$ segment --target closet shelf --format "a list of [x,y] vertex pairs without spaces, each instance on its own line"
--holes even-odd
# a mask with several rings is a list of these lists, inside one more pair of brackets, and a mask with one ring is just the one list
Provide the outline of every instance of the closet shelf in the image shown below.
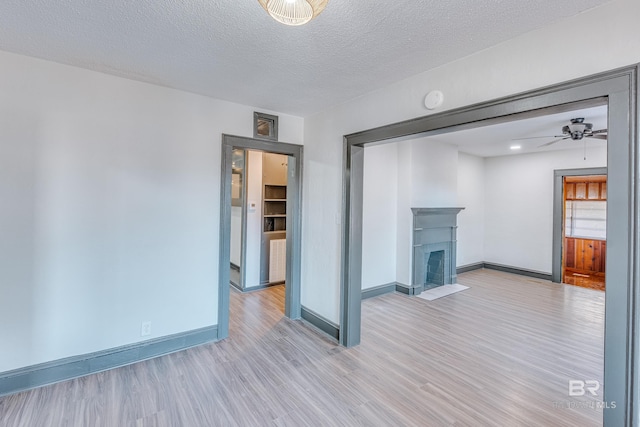
[[286,232],[286,215],[287,207],[286,192],[287,188],[286,185],[272,185],[266,184],[264,185],[263,198],[263,232],[267,233],[274,232]]

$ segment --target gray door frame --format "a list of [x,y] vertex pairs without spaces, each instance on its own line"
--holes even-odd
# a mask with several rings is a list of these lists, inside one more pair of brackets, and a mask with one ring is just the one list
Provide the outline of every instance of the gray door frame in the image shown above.
[[588,168],[568,169],[554,170],[554,177],[553,214],[553,232],[552,255],[552,281],[558,283],[562,281],[563,227],[564,218],[563,207],[563,185],[564,177],[571,176],[607,175],[607,167],[600,168]]
[[218,338],[223,339],[229,336],[230,255],[232,158],[232,152],[234,148],[248,149],[287,155],[294,158],[288,162],[286,236],[286,251],[287,261],[285,278],[286,282],[285,293],[285,316],[294,319],[299,319],[301,315],[300,283],[301,279],[301,219],[303,147],[299,145],[224,134],[222,134],[222,154],[220,208],[220,242],[219,265],[218,320]]
[[634,331],[638,331],[638,299],[640,242],[638,235],[639,214],[637,177],[640,170],[638,163],[638,66],[636,65],[512,96],[380,127],[344,136],[343,179],[343,203],[340,342],[347,347],[360,343],[361,314],[360,310],[362,261],[363,169],[364,147],[373,144],[420,137],[546,114],[555,111],[567,111],[588,106],[608,104],[608,210],[616,213],[616,221],[608,221],[607,291],[605,306],[605,321],[604,402],[616,402],[616,409],[604,409],[604,422],[606,426],[638,425],[638,340]]
[[247,228],[247,199],[246,195],[247,187],[246,172],[248,168],[248,158],[245,151],[243,169],[243,178],[241,182],[241,241],[240,252],[239,279],[237,287],[241,289],[245,289],[245,279],[246,275],[245,268]]

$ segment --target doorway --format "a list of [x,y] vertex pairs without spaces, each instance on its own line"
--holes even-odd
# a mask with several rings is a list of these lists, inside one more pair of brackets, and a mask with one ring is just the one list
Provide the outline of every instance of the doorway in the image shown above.
[[240,292],[246,292],[263,289],[269,286],[285,284],[286,262],[286,243],[288,168],[289,155],[238,148],[234,148],[232,156],[231,243],[230,284]]
[[[285,298],[285,316],[294,319],[301,317],[300,289],[300,274],[301,252],[300,234],[301,226],[301,202],[302,146],[279,142],[227,135],[222,135],[222,161],[220,233],[218,315],[218,333],[220,340],[229,336],[229,301],[231,272],[232,212],[233,198],[247,191],[244,204],[248,203],[247,210],[251,210],[254,202],[256,211],[260,202],[258,230],[270,230],[270,224],[277,222],[279,227],[286,229],[286,236],[280,244],[279,252],[283,252],[286,262],[279,265],[284,266]],[[280,165],[286,172],[286,203],[283,202],[281,191],[283,186],[266,190],[261,179],[258,188],[260,196],[253,197],[248,192],[246,176],[242,185],[242,178],[233,176],[239,172],[234,165],[234,149],[237,161],[239,151],[250,151],[261,157],[264,152],[287,157],[286,166]],[[247,256],[241,256],[238,282],[248,284],[247,275]],[[246,220],[242,219],[243,234],[247,236]],[[245,190],[234,189],[234,182],[238,185],[244,186]],[[265,216],[261,215],[268,210],[278,212]],[[258,233],[262,239],[264,231]],[[269,200],[275,203],[267,202],[268,206],[263,204]],[[246,247],[241,250],[246,251]]]
[[608,248],[607,281],[608,285],[605,312],[604,402],[616,402],[616,407],[604,410],[604,425],[626,425],[636,420],[637,365],[638,359],[634,330],[636,326],[638,274],[634,266],[640,246],[636,234],[639,215],[635,179],[637,172],[637,112],[638,96],[636,91],[637,67],[630,67],[515,96],[384,126],[345,136],[345,154],[343,174],[343,232],[340,342],[347,346],[357,345],[360,340],[362,269],[362,209],[364,150],[365,145],[401,138],[408,139],[421,135],[431,135],[517,119],[523,115],[536,116],[550,111],[608,104],[609,120],[608,179],[609,183],[608,200],[610,212],[615,207],[616,221],[609,221],[607,230]]
[[606,232],[607,210],[607,182],[606,169],[588,169],[575,171],[556,171],[556,179],[562,180],[562,200],[553,204],[561,203],[562,216],[561,233],[562,250],[557,252],[562,253],[561,272],[561,279],[562,283],[604,291],[606,280]]

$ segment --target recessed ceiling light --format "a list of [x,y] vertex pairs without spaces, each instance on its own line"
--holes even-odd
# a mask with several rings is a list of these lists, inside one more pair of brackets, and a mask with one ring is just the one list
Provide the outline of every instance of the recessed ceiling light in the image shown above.
[[512,150],[520,150],[522,148],[521,145],[511,145],[510,148]]

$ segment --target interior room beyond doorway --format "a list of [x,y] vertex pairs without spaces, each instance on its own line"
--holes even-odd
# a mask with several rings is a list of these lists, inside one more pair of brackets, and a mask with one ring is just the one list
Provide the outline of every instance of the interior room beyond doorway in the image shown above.
[[[608,146],[607,141],[601,138],[585,137],[582,141],[558,137],[565,126],[578,116],[595,129],[607,130],[607,105],[598,105],[529,117],[470,129],[370,146],[364,148],[362,275],[361,289],[365,295],[375,295],[391,288],[411,295],[421,292],[428,277],[415,272],[417,259],[423,264],[422,271],[427,271],[432,260],[414,255],[424,247],[427,237],[416,237],[414,231],[431,234],[434,243],[444,243],[454,236],[456,251],[454,268],[464,271],[485,267],[552,280],[555,257],[559,263],[563,252],[554,250],[555,225],[562,226],[562,213],[555,219],[555,173],[560,170],[569,175],[606,174]],[[433,226],[414,225],[413,212],[419,210],[444,210],[458,208],[455,233],[434,230]],[[606,183],[584,183],[578,187],[591,186],[590,199],[583,201],[601,203],[602,196],[606,197]],[[579,233],[584,233],[585,220],[581,217],[573,225],[580,225]],[[563,207],[562,192],[559,192],[558,206]],[[602,212],[606,217],[606,204]]]
[[286,270],[287,180],[288,156],[255,150],[234,149],[232,160],[232,181],[230,283],[238,290],[244,292],[260,289],[285,282]]
[[605,290],[607,198],[607,175],[590,175],[588,176],[565,176],[563,184],[564,211],[562,277],[562,282],[568,284],[600,290]]

